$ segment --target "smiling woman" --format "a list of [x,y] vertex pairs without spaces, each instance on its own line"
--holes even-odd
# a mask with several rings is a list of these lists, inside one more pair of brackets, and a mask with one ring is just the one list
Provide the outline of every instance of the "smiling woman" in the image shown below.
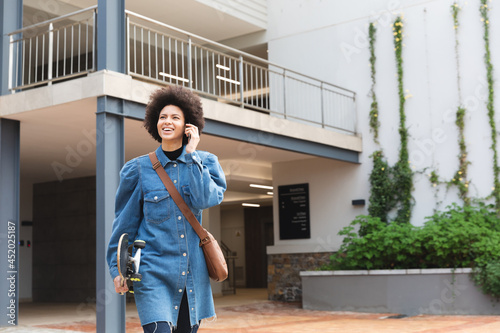
[[[144,240],[147,246],[142,251],[140,267],[143,280],[134,282],[134,294],[139,316],[145,332],[196,332],[202,319],[214,317],[215,311],[207,268],[203,252],[199,245],[200,239],[166,189],[146,154],[126,163],[120,174],[120,184],[116,196],[115,219],[107,257],[109,268],[117,293],[128,292],[128,286],[118,273],[116,255],[118,240],[123,233],[127,233],[130,240]],[[162,144],[155,152],[159,162],[171,179],[182,198],[196,217],[201,222],[202,210],[220,204],[226,189],[226,182],[224,174],[216,156],[196,149],[200,141],[200,134],[204,125],[203,112],[200,99],[190,91],[181,87],[160,88],[152,94],[146,109],[144,125],[153,138]]]

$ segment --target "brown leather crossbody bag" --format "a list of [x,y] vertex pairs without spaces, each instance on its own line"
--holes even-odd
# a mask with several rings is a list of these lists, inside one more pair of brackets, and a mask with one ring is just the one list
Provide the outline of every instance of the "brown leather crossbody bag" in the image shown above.
[[199,222],[196,218],[183,199],[163,167],[161,167],[161,164],[158,159],[155,152],[150,152],[149,157],[153,165],[153,169],[155,170],[172,198],[201,240],[199,244],[202,247],[206,261],[209,277],[215,281],[220,282],[224,281],[228,276],[228,270],[226,262],[220,246],[211,233],[201,226]]

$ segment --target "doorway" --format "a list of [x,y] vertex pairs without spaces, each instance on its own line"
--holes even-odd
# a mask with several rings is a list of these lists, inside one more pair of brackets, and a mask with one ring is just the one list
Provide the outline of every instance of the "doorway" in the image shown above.
[[266,247],[274,244],[273,221],[273,206],[265,206],[263,207],[244,208],[245,236],[245,243],[246,277],[246,288],[267,288],[267,256]]

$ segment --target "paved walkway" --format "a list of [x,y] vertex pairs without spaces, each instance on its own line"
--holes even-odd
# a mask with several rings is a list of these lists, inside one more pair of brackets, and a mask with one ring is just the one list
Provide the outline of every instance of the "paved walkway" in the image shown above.
[[[500,332],[500,316],[431,316],[425,315],[399,318],[391,318],[392,314],[377,314],[302,310],[299,304],[266,301],[257,290],[252,298],[252,290],[245,290],[246,295],[235,297],[224,297],[216,300],[216,305],[218,317],[215,321],[203,323],[199,333],[221,332],[228,333],[255,333],[336,332],[351,333],[362,332],[379,333],[406,332],[433,333],[438,332],[477,333]],[[28,307],[20,313],[20,326],[10,328],[0,328],[0,332],[9,332],[22,333],[26,332],[47,333],[56,333],[95,332],[95,314],[90,307],[64,304],[66,305],[45,305],[41,307]],[[142,332],[136,311],[132,304],[127,306],[127,333],[136,333]]]

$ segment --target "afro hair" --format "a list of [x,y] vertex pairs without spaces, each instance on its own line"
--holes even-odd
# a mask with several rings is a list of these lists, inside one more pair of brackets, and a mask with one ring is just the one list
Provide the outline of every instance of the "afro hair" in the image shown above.
[[[204,127],[205,123],[201,101],[201,99],[190,90],[179,86],[170,86],[158,89],[151,94],[145,112],[144,126],[151,136],[157,141],[161,143],[162,140],[158,132],[157,125],[160,113],[165,106],[172,105],[179,107],[183,111],[185,122],[197,126],[200,134]],[[187,137],[184,137],[183,144],[187,144]]]

